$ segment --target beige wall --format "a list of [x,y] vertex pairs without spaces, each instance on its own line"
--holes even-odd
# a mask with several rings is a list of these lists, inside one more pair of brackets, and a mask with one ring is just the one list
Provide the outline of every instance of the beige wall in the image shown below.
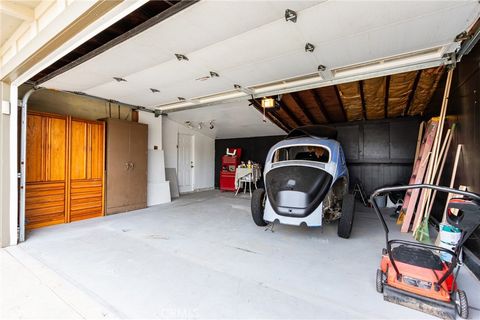
[[[108,102],[101,100],[53,90],[42,89],[33,93],[30,98],[28,104],[28,109],[37,111],[68,115],[78,118],[91,120],[95,120],[110,117],[110,109],[112,118],[119,118],[126,120],[131,120],[131,109],[121,105],[119,110],[118,104],[111,103],[110,107]],[[24,85],[19,88],[19,100],[32,86]]]
[[[0,247],[4,247],[10,245],[10,227],[9,223],[10,221],[9,217],[10,213],[10,187],[9,189],[10,181],[9,169],[10,161],[9,143],[10,131],[10,115],[4,114],[0,111],[0,153],[1,157],[0,166],[0,237]],[[9,86],[2,82],[0,82],[0,101],[9,101]]]

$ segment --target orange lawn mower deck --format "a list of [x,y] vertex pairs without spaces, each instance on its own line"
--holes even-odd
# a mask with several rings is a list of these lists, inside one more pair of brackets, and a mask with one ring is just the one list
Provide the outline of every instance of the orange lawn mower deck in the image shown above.
[[[468,302],[465,292],[457,288],[456,279],[459,268],[458,260],[464,243],[480,224],[480,195],[474,193],[432,185],[420,184],[406,186],[382,188],[375,191],[371,197],[371,202],[377,215],[381,221],[386,235],[386,249],[383,249],[380,267],[377,271],[376,284],[377,291],[383,294],[385,300],[430,314],[443,319],[456,319],[456,314],[463,318],[468,318]],[[464,197],[452,199],[448,202],[447,219],[448,223],[461,230],[460,240],[453,251],[442,247],[410,241],[398,240],[388,240],[389,229],[376,203],[373,199],[377,195],[401,190],[424,188],[460,195]]]

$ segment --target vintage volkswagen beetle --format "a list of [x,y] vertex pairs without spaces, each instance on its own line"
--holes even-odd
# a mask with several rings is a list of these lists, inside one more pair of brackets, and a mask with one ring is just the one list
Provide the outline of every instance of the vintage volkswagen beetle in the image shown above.
[[343,238],[349,238],[352,227],[354,212],[354,196],[348,193],[349,183],[349,177],[343,151],[339,142],[335,140],[337,136],[336,129],[326,126],[312,125],[300,127],[291,131],[284,140],[280,141],[271,148],[266,158],[264,173],[264,181],[265,189],[258,188],[253,194],[251,201],[251,209],[254,222],[259,226],[265,226],[269,223],[277,222],[290,225],[305,225],[311,227],[322,226],[324,221],[329,222],[339,219],[338,228],[338,235]]

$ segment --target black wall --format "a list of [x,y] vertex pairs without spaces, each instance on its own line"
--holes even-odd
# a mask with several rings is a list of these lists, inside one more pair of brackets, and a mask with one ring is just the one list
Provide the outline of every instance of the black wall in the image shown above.
[[[399,119],[348,123],[335,125],[339,133],[338,138],[344,150],[347,160],[350,176],[352,182],[358,178],[363,184],[368,194],[378,187],[398,183],[408,183],[411,172],[418,131],[419,120],[415,118],[406,119]],[[263,166],[269,149],[276,143],[281,140],[283,136],[261,137],[233,139],[217,139],[215,146],[215,186],[218,187],[221,162],[221,158],[227,147],[241,147],[243,150],[242,161],[252,160],[259,163]]]
[[260,163],[263,169],[267,154],[270,148],[279,141],[283,139],[284,136],[268,136],[264,137],[243,138],[229,139],[217,139],[215,142],[215,187],[219,188],[219,182],[221,163],[221,158],[226,152],[226,148],[242,148],[242,161],[246,161],[251,160],[257,163]]
[[[448,156],[441,182],[442,186],[450,184],[452,170],[454,159],[458,144],[463,144],[462,154],[459,159],[459,164],[454,186],[455,187],[462,185],[467,186],[469,191],[480,193],[480,44],[477,44],[469,54],[463,57],[462,61],[458,63],[454,71],[448,106],[447,107],[447,113],[457,125]],[[475,272],[480,280],[480,227],[466,243],[467,248],[477,257],[469,257],[470,260],[466,261],[471,270]],[[444,86],[439,86],[432,100],[430,107],[434,116],[439,114],[444,91]],[[446,201],[445,196],[436,198],[434,209],[432,213],[435,218],[441,219]],[[472,259],[476,259],[474,264]]]

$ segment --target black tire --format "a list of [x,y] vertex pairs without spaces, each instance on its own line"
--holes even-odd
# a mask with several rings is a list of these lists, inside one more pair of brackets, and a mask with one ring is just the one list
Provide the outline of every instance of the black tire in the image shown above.
[[345,194],[342,201],[342,211],[341,216],[339,220],[337,233],[339,237],[347,239],[350,237],[351,232],[354,218],[355,204],[355,198],[353,194]]
[[379,269],[377,269],[376,278],[376,289],[378,293],[383,293],[383,277],[384,279],[383,272]]
[[265,193],[264,189],[260,188],[258,188],[253,192],[251,200],[251,209],[252,217],[254,221],[257,226],[261,226],[263,227],[267,225],[267,222],[264,221],[264,201]]
[[467,297],[464,291],[462,290],[456,290],[455,294],[455,298],[456,310],[459,316],[464,319],[468,319],[469,312],[468,307],[468,302]]

